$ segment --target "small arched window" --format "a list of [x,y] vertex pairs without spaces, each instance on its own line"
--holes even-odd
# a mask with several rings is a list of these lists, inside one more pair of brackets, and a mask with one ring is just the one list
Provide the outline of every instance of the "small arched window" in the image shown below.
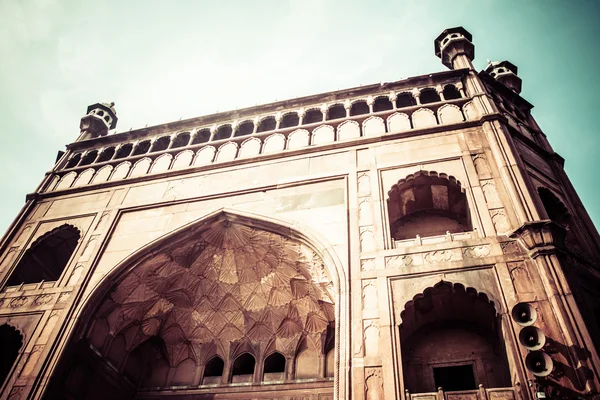
[[78,229],[70,225],[63,225],[42,236],[36,240],[26,252],[10,276],[6,284],[8,286],[41,282],[42,280],[47,281],[55,281],[59,278],[71,257],[76,247],[80,237],[80,233]]
[[96,160],[98,153],[98,152],[96,149],[85,154],[82,159],[79,165],[82,166],[91,164]]
[[472,230],[466,195],[459,182],[453,177],[426,171],[419,171],[400,180],[388,193],[388,211],[391,231],[393,239],[400,240],[414,238],[418,235],[422,237],[443,235],[447,232],[454,233],[463,232]]
[[254,122],[252,121],[244,121],[237,126],[234,136],[237,137],[246,136],[252,134],[254,131]]
[[210,384],[215,384],[220,383],[224,368],[224,362],[219,356],[215,356],[209,360],[206,364],[204,370],[204,374],[202,382],[203,385]]
[[78,153],[71,157],[65,167],[66,168],[73,168],[77,166],[80,161],[82,156],[81,153]]
[[374,102],[373,107],[373,111],[376,112],[391,110],[393,109],[393,105],[389,98],[387,97],[378,97]]
[[14,327],[7,324],[0,325],[0,388],[8,376],[23,344],[23,337]]
[[139,142],[136,146],[133,152],[132,156],[145,154],[149,151],[151,144],[150,140],[144,140],[146,141]]
[[276,119],[272,115],[261,120],[258,126],[257,131],[258,132],[265,132],[273,130],[276,128]]
[[213,140],[221,140],[226,139],[231,137],[232,133],[232,129],[231,125],[227,124],[226,125],[222,125],[218,127],[214,135]]
[[210,129],[206,128],[198,131],[197,132],[194,136],[192,143],[192,145],[204,143],[208,142],[210,139],[211,134]]
[[396,100],[396,107],[399,108],[414,106],[416,105],[416,101],[414,97],[411,93],[405,92],[398,94]]
[[332,120],[341,118],[345,118],[347,116],[345,107],[341,104],[336,104],[329,108],[327,114],[327,120]]
[[185,132],[178,134],[174,140],[172,145],[171,148],[178,148],[187,146],[190,140],[190,133],[188,132]]
[[97,160],[97,162],[103,162],[111,160],[115,153],[115,148],[113,147],[107,147],[109,148],[105,148],[99,156]]
[[323,122],[323,114],[321,110],[317,109],[312,109],[307,111],[303,119],[303,124],[307,124],[318,123]]
[[170,137],[168,136],[164,136],[159,138],[154,142],[150,151],[153,152],[162,151],[167,149],[170,143]]
[[432,88],[427,88],[420,91],[420,98],[421,104],[425,104],[437,102],[441,101],[440,97],[436,90]]
[[233,364],[232,371],[232,383],[241,382],[252,382],[255,366],[255,359],[252,355],[248,353],[244,353],[236,358]]
[[299,117],[297,113],[296,112],[292,112],[284,115],[281,120],[280,124],[280,128],[287,128],[297,126],[299,123]]
[[444,87],[443,94],[445,99],[448,100],[458,99],[462,97],[461,96],[459,90],[454,85],[450,84],[449,84]]
[[370,111],[369,107],[366,101],[358,101],[354,103],[353,103],[350,110],[350,115],[353,116],[357,115],[368,114]]
[[274,352],[265,359],[264,364],[264,381],[277,380],[283,380],[285,371],[286,361],[285,357],[280,353]]
[[115,157],[115,159],[119,159],[128,157],[131,153],[133,149],[133,145],[132,143],[128,143],[118,148]]

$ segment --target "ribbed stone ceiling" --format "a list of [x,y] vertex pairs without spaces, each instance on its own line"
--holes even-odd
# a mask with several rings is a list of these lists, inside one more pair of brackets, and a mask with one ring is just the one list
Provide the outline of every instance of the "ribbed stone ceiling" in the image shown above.
[[334,319],[334,299],[333,286],[321,259],[308,247],[284,236],[226,220],[220,220],[205,229],[143,261],[115,286],[96,314],[96,318],[106,318],[112,336],[124,334],[127,350],[131,351],[152,336],[160,336],[163,340],[172,366],[187,358],[200,359],[203,346],[216,344],[227,350],[232,342],[266,343],[278,340],[293,347],[302,335],[316,344]]

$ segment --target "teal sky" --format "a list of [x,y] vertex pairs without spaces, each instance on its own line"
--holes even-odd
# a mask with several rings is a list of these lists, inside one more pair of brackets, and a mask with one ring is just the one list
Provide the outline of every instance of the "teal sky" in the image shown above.
[[472,33],[476,50],[475,68],[484,69],[487,60],[509,60],[518,66],[523,83],[522,95],[536,107],[532,112],[556,151],[566,159],[566,170],[596,226],[600,221],[600,179],[594,174],[600,166],[600,133],[596,121],[600,112],[600,79],[596,76],[600,63],[600,1],[569,0],[377,1],[274,0],[270,1],[85,1],[0,0],[0,158],[2,194],[0,198],[0,231],[4,232],[24,204],[26,194],[34,191],[54,162],[57,151],[78,137],[79,120],[90,103],[115,100],[119,119],[117,130],[122,131],[215,112],[382,81],[390,81],[445,70],[433,52],[433,40],[444,28],[462,25]]

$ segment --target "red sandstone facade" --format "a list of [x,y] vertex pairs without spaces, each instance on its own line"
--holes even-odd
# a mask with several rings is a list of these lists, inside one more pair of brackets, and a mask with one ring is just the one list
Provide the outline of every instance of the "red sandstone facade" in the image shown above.
[[82,119],[80,138],[71,144],[28,201],[0,243],[0,399],[145,399],[169,397],[192,399],[532,399],[544,393],[551,398],[592,398],[600,389],[600,239],[563,169],[563,160],[552,149],[530,113],[531,105],[519,95],[522,84],[510,62],[492,63],[479,74],[473,69],[474,46],[466,29],[445,30],[435,41],[435,52],[450,70],[403,80],[328,93],[109,135],[118,121],[112,104],[93,104]]

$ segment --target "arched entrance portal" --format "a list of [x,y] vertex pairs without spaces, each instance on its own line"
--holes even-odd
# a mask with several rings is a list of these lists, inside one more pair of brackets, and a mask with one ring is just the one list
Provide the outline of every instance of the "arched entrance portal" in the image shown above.
[[92,299],[93,303],[79,321],[78,334],[71,340],[50,383],[46,398],[93,399],[99,398],[124,399],[153,398],[184,394],[200,399],[235,393],[236,398],[244,398],[243,392],[252,392],[252,398],[271,398],[278,392],[333,394],[333,379],[330,375],[330,366],[335,346],[335,307],[336,291],[323,260],[308,244],[284,234],[242,223],[224,212],[165,240],[140,256],[132,265],[124,266],[112,285]]
[[436,392],[440,386],[446,391],[476,390],[480,384],[487,388],[498,388],[511,386],[505,347],[501,326],[501,319],[494,305],[485,294],[479,293],[473,288],[442,281],[426,290],[407,303],[401,314],[400,334],[405,388],[412,393]]

